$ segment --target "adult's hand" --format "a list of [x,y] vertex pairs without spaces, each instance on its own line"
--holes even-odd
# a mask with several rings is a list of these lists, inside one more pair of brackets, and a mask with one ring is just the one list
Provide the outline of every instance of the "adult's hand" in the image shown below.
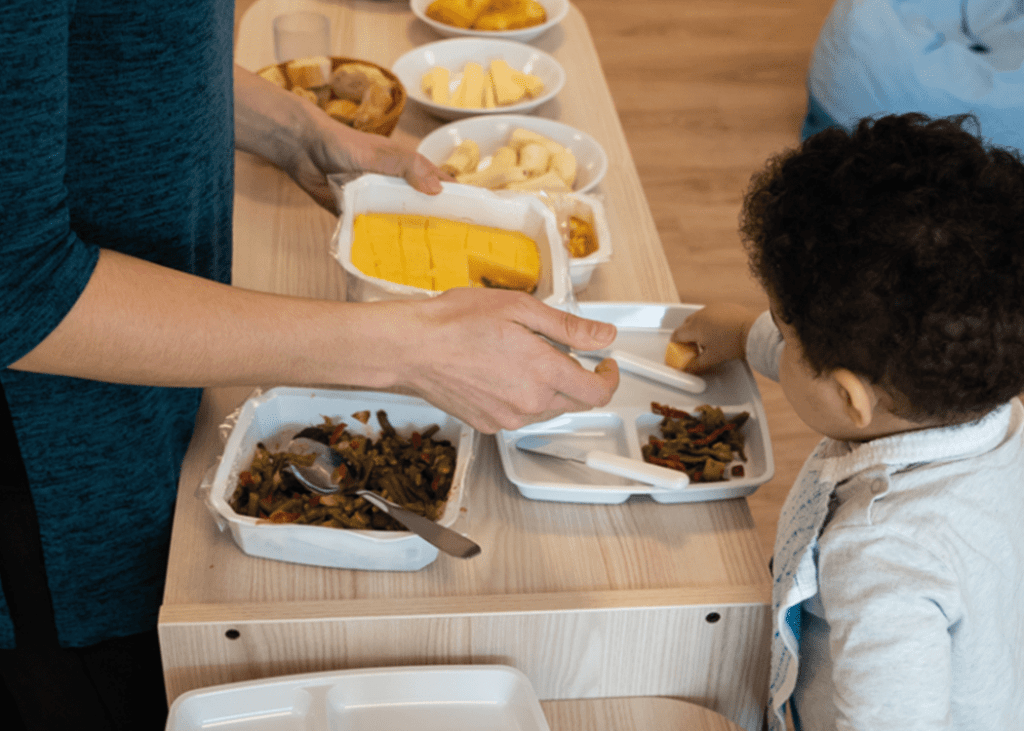
[[582,411],[607,404],[618,385],[619,373],[615,362],[606,358],[591,372],[540,336],[583,351],[607,347],[616,336],[615,326],[581,318],[550,307],[527,294],[500,290],[456,289],[410,308],[411,315],[395,323],[404,346],[389,354],[377,353],[396,365],[396,384],[413,390],[438,407],[458,417],[484,433],[517,428],[570,411]]
[[336,199],[329,186],[327,176],[334,173],[371,172],[402,177],[419,191],[432,195],[441,193],[441,180],[452,180],[451,176],[441,170],[421,154],[384,136],[355,130],[316,110],[313,114],[310,136],[288,171],[291,177],[319,204],[333,213],[338,213]]
[[415,188],[427,194],[437,194],[442,190],[441,181],[453,179],[414,150],[383,136],[355,130],[333,119],[313,103],[287,91],[236,65],[234,74],[235,92],[236,147],[258,155],[280,167],[319,204],[333,213],[337,213],[337,204],[327,180],[329,174],[372,172],[403,177]]

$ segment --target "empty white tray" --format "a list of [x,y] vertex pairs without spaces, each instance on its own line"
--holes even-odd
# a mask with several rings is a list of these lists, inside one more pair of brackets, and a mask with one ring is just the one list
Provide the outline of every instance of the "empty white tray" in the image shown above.
[[215,728],[221,731],[338,731],[342,729],[432,731],[550,731],[534,691],[526,676],[515,668],[499,665],[442,665],[332,671],[229,684],[191,691],[178,697],[171,706],[166,731],[196,731]]

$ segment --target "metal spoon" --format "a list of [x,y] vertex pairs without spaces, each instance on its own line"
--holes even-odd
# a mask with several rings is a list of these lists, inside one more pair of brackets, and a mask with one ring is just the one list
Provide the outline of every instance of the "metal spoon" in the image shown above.
[[[481,553],[481,547],[465,536],[383,498],[379,494],[366,490],[357,490],[353,493],[362,497],[389,515],[410,530],[449,555],[461,558],[470,558]],[[333,453],[328,446],[314,440],[304,440],[302,444],[312,449],[317,455],[313,465],[309,467],[290,464],[285,468],[305,487],[314,493],[326,495],[338,492],[341,488],[329,479],[335,467]]]

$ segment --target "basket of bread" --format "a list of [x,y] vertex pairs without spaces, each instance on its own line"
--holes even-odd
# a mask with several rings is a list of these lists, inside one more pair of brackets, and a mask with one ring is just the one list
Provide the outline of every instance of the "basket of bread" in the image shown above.
[[355,129],[387,136],[393,132],[407,100],[407,90],[391,71],[368,61],[336,56],[316,56],[296,59],[266,67],[257,72],[259,76],[314,103],[335,119]]

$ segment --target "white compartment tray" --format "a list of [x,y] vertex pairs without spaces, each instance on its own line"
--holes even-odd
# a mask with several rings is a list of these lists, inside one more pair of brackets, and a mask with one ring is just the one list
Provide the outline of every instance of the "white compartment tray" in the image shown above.
[[515,668],[498,665],[454,665],[382,668],[324,672],[229,684],[191,691],[178,697],[171,707],[165,731],[197,731],[214,728],[224,731],[324,731],[346,729],[407,729],[421,731],[550,731],[536,696],[526,676]]
[[[573,413],[514,431],[499,432],[497,441],[503,469],[524,496],[538,500],[586,503],[620,503],[634,495],[647,495],[661,503],[697,502],[747,496],[773,477],[774,465],[766,417],[754,376],[745,362],[729,361],[705,376],[707,390],[697,395],[622,371],[620,385],[608,406],[586,412]],[[745,438],[746,462],[733,462],[726,471],[728,475],[735,464],[743,465],[744,475],[717,482],[696,482],[681,490],[657,488],[596,471],[581,464],[523,452],[515,447],[516,440],[530,434],[558,434],[559,440],[587,450],[602,450],[642,460],[641,448],[649,436],[658,434],[661,417],[651,411],[652,402],[689,411],[703,404],[718,406],[729,416],[745,411],[751,415],[741,430]],[[616,324],[619,334],[611,347],[663,363],[665,349],[672,331],[701,306],[634,303],[580,303],[581,316]],[[583,362],[592,366],[597,360],[584,358]]]

